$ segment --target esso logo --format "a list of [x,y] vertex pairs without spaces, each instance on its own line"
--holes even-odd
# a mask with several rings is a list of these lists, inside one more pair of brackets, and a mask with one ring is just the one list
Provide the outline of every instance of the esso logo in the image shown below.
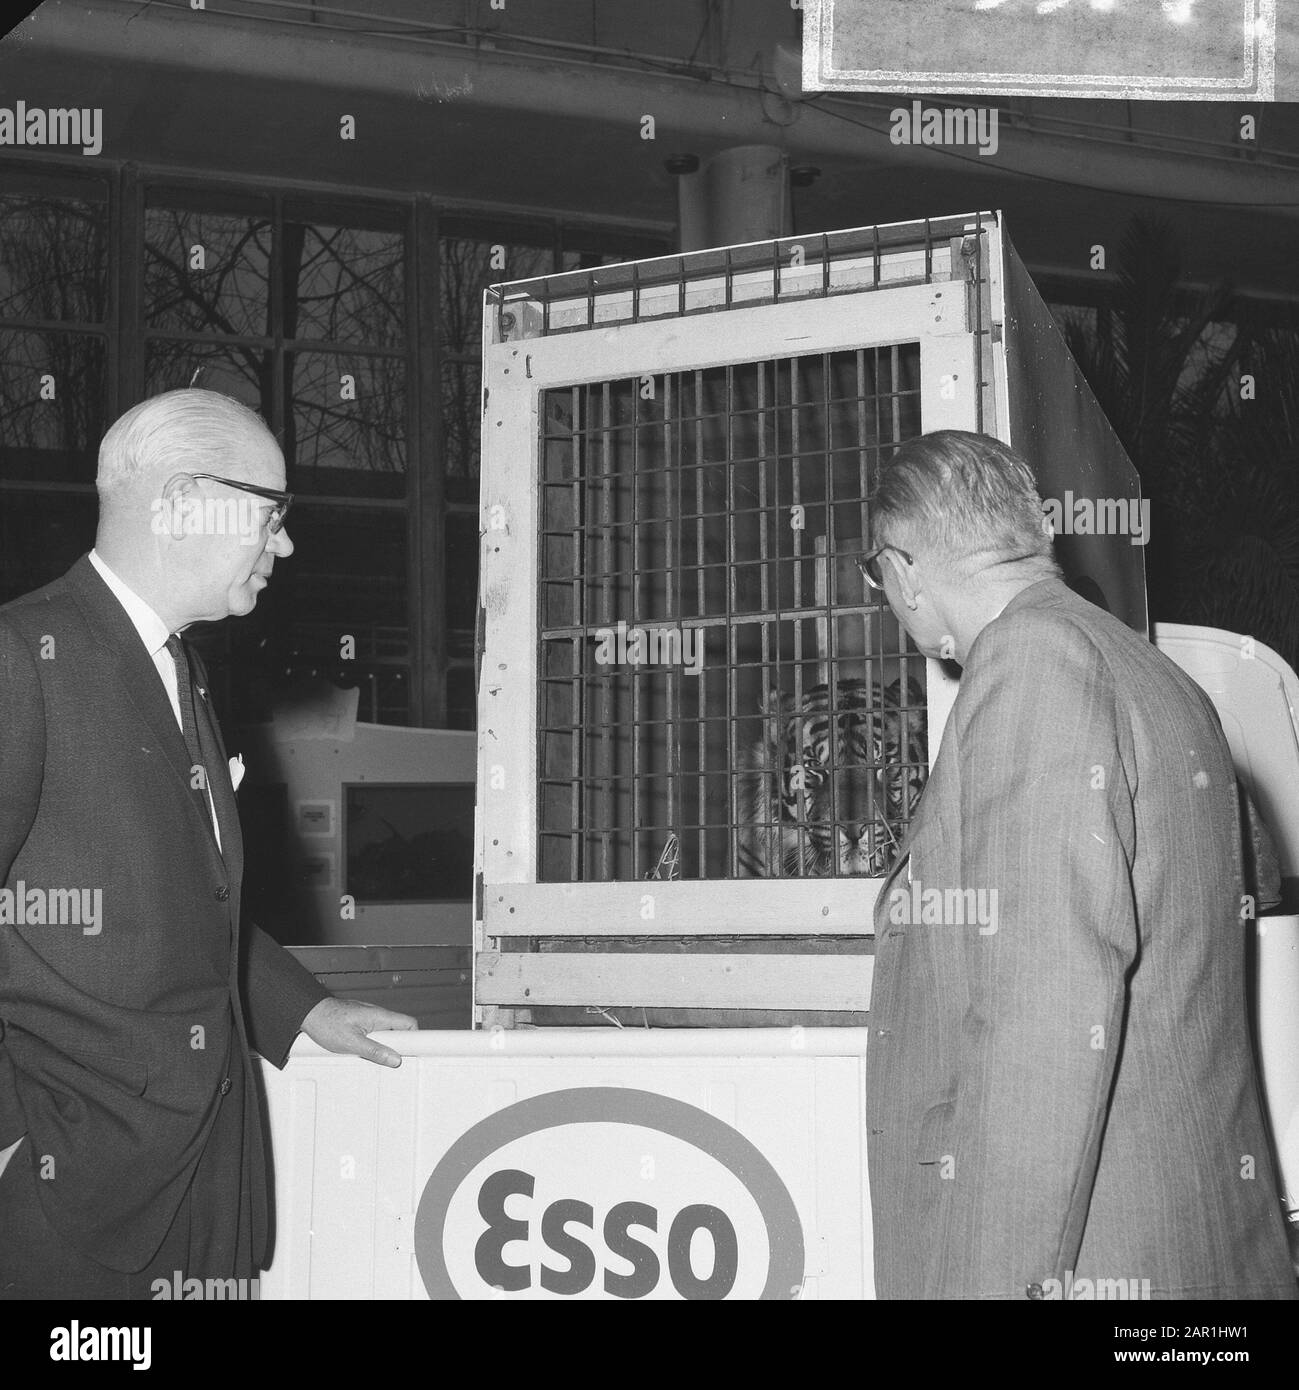
[[624,1088],[591,1087],[552,1092],[520,1102],[486,1118],[458,1139],[428,1178],[418,1209],[414,1241],[420,1273],[431,1298],[672,1298],[696,1300],[798,1297],[805,1269],[802,1226],[788,1191],[766,1158],[742,1134],[703,1110],[660,1094]]

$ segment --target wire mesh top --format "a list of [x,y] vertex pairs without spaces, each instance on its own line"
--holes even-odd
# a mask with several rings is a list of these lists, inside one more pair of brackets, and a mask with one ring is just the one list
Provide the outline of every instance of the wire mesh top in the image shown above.
[[997,223],[996,213],[980,213],[811,234],[568,272],[490,286],[485,292],[485,327],[489,343],[535,339],[607,325],[624,324],[801,299],[949,280],[965,271],[953,269],[953,243],[978,234],[983,227]]

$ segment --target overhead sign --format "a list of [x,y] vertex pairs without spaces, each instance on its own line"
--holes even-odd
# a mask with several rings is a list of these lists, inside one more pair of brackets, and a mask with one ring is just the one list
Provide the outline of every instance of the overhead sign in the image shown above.
[[1275,100],[1277,0],[804,0],[803,87],[805,91],[843,90],[887,92],[1065,96],[1163,100]]
[[465,1132],[440,1159],[424,1186],[415,1221],[415,1253],[420,1275],[431,1299],[562,1298],[790,1299],[799,1297],[805,1273],[804,1231],[792,1198],[773,1166],[743,1134],[704,1110],[661,1094],[625,1087],[581,1087],[544,1093],[495,1112]]

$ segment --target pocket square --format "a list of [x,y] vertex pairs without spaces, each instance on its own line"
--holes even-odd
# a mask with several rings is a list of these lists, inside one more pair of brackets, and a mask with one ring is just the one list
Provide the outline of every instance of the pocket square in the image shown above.
[[244,777],[246,769],[241,755],[235,755],[229,759],[229,771],[233,789],[237,791]]

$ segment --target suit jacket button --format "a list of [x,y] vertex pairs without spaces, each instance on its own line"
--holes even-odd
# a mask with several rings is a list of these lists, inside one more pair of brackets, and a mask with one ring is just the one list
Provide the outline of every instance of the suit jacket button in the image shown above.
[[232,1087],[232,1080],[227,1075],[221,1082],[219,1088],[220,1095],[224,1096],[228,1094]]
[[228,886],[222,885],[215,890],[215,899],[222,902],[228,901],[230,894]]
[[1026,1288],[1025,1292],[1028,1299],[1033,1300],[1042,1300],[1044,1296],[1043,1286],[1039,1283],[1030,1283]]

